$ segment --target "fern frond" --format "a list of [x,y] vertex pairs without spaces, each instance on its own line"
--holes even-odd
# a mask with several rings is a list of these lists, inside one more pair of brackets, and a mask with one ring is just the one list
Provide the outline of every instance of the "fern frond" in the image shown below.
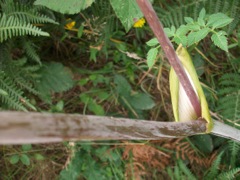
[[217,109],[223,117],[231,120],[233,124],[235,123],[239,123],[240,117],[240,75],[236,73],[230,73],[232,74],[227,74],[223,75],[220,79],[220,89],[218,93],[219,94],[219,98],[218,105]]
[[178,163],[178,165],[181,170],[186,176],[188,178],[192,180],[198,179],[192,174],[192,173],[190,169],[184,164],[182,160],[179,160]]
[[226,172],[224,172],[220,174],[216,177],[216,179],[223,180],[231,179],[235,179],[237,177],[235,176],[238,172],[239,175],[240,169],[240,168],[236,168],[232,169]]
[[227,15],[231,18],[234,19],[232,23],[230,23],[227,30],[228,34],[232,32],[237,25],[239,24],[240,20],[240,13],[239,0],[224,1],[220,0],[199,0],[197,1],[187,0],[183,2],[179,1],[175,5],[171,4],[169,5],[166,3],[164,4],[165,8],[156,8],[159,17],[160,17],[161,21],[165,27],[171,27],[172,25],[176,27],[177,28],[184,23],[184,17],[191,17],[196,20],[199,14],[200,10],[204,7],[206,10],[207,14],[212,14],[221,12]]
[[216,175],[217,175],[219,170],[218,170],[222,157],[222,156],[224,152],[222,151],[217,157],[214,161],[211,167],[208,171],[206,177],[205,175],[205,179],[215,179]]
[[23,39],[22,40],[22,44],[23,48],[25,51],[28,57],[32,60],[36,62],[40,65],[42,64],[39,56],[36,51],[33,43],[29,41],[27,41]]
[[4,42],[3,41],[13,37],[14,36],[22,36],[26,35],[41,36],[49,36],[49,33],[43,31],[39,28],[35,26],[32,25],[32,24],[19,21],[19,19],[12,17],[7,18],[5,14],[0,14],[0,42]]
[[231,154],[230,159],[230,164],[232,168],[236,167],[236,163],[237,159],[239,156],[240,148],[240,144],[234,141],[229,141],[229,150]]
[[4,76],[3,72],[1,73],[0,84],[0,88],[8,93],[8,95],[1,95],[0,93],[0,99],[2,102],[3,103],[11,108],[18,110],[20,110],[27,111],[27,110],[22,104],[20,101],[22,98],[22,96],[23,92],[19,89],[18,89],[10,78]]
[[39,13],[39,7],[38,9],[33,6],[17,3],[19,2],[13,2],[12,0],[8,0],[8,1],[1,2],[2,12],[4,12],[5,13],[7,18],[11,17],[18,18],[20,22],[31,23],[46,23],[59,24],[53,20],[45,15]]

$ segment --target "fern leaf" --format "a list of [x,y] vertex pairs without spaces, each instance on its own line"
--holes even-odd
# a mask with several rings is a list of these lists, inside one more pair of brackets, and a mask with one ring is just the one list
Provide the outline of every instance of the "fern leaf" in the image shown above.
[[223,152],[223,150],[217,157],[213,163],[211,167],[208,171],[207,176],[206,174],[205,179],[215,179],[216,175],[217,175],[219,170],[218,169],[222,158]]
[[240,150],[240,144],[234,141],[229,141],[229,149],[231,153],[231,155],[230,164],[233,169],[234,167],[235,169],[237,160]]
[[186,176],[188,178],[192,180],[193,180],[197,179],[192,173],[188,167],[184,164],[182,160],[180,160],[179,159],[178,164],[181,170]]
[[5,14],[1,14],[3,15],[0,15],[0,42],[4,42],[3,41],[13,37],[14,36],[22,36],[26,35],[41,36],[48,36],[50,35],[46,32],[44,32],[39,28],[28,23],[28,24],[21,22],[17,19],[13,17],[7,18]]
[[5,13],[7,18],[11,17],[18,18],[20,22],[31,23],[46,23],[59,24],[50,18],[45,15],[39,13],[38,10],[41,10],[38,8],[36,8],[28,4],[28,5],[17,3],[19,2],[14,2],[11,0],[7,0],[9,1],[1,2],[2,12],[4,12]]
[[220,113],[223,117],[231,120],[233,124],[235,123],[239,123],[240,115],[240,75],[236,73],[230,73],[232,74],[227,74],[223,75],[220,79],[220,89],[218,93],[219,95],[218,107],[217,108]]
[[22,44],[23,42],[23,47],[25,51],[28,56],[29,57],[34,61],[38,63],[40,65],[41,65],[41,61],[39,56],[36,51],[33,44],[29,41],[24,41],[23,39]]
[[216,179],[223,180],[231,179],[235,179],[237,177],[234,175],[239,174],[240,170],[240,168],[235,168],[233,169],[232,169],[226,172],[224,172],[220,174],[216,177]]
[[23,92],[17,88],[14,84],[10,79],[6,77],[4,79],[3,73],[1,73],[0,84],[0,88],[7,92],[8,94],[7,96],[3,95],[0,95],[0,99],[3,103],[11,108],[18,110],[28,111],[27,110],[21,103],[20,100],[22,97]]

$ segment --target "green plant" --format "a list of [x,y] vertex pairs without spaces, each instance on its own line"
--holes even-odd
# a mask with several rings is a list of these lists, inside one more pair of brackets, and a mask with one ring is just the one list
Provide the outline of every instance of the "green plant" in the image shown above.
[[100,179],[120,179],[124,178],[124,173],[123,175],[122,171],[124,167],[124,163],[121,158],[120,150],[115,148],[111,149],[110,146],[104,145],[106,146],[95,146],[95,147],[90,144],[89,144],[82,142],[81,143],[77,143],[74,147],[72,147],[73,154],[71,160],[71,161],[65,169],[61,171],[60,176],[60,180],[70,179],[87,178],[85,179],[93,180],[97,178]]
[[[183,46],[187,46],[189,47],[197,44],[202,40],[207,37],[208,34],[211,33],[211,39],[215,46],[216,46],[227,52],[228,52],[227,36],[226,38],[227,33],[224,31],[219,29],[224,27],[232,22],[233,19],[229,18],[229,17],[222,13],[218,13],[209,15],[206,15],[206,12],[204,8],[200,11],[200,12],[196,22],[192,17],[185,17],[184,19],[187,24],[186,25],[182,25],[178,28],[176,30],[175,26],[171,26],[171,28],[164,28],[165,32],[169,38],[173,38],[171,40],[177,44],[182,44]],[[147,45],[151,47],[147,55],[147,62],[149,67],[152,67],[157,56],[157,52],[159,51],[159,47],[158,42],[156,38],[155,38],[148,41]]]
[[44,158],[41,154],[37,153],[36,152],[33,156],[28,153],[28,152],[32,150],[32,145],[30,144],[25,144],[27,145],[22,145],[21,148],[22,152],[19,152],[15,154],[10,156],[9,161],[12,165],[16,164],[20,162],[24,165],[29,166],[31,162],[31,158],[35,158],[37,160],[43,160]]

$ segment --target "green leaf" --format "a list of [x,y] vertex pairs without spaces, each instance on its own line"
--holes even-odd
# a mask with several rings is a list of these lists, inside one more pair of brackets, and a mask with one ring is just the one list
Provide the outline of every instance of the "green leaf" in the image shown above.
[[30,165],[30,161],[29,157],[25,154],[21,154],[20,159],[23,164],[29,166]]
[[207,26],[210,26],[214,28],[220,28],[225,26],[232,22],[233,20],[234,19],[230,18],[224,14],[222,13],[218,13],[214,14],[210,16],[209,17],[208,21]]
[[44,156],[38,153],[34,154],[34,157],[35,159],[40,161],[45,159]]
[[150,69],[152,66],[153,66],[157,56],[158,52],[158,48],[153,48],[149,50],[147,54],[147,64]]
[[189,26],[183,25],[182,25],[177,29],[176,34],[180,36],[185,35],[187,34],[189,30],[188,27]]
[[169,38],[174,36],[175,32],[176,31],[172,31],[172,29],[168,28],[164,28],[164,31]]
[[22,150],[26,152],[27,151],[31,150],[32,149],[32,145],[30,144],[25,144],[23,145],[22,146]]
[[221,32],[214,33],[211,37],[211,39],[215,45],[219,47],[221,49],[227,52],[228,52],[228,45],[227,38],[224,34],[223,31],[219,31]]
[[157,39],[158,38],[154,38],[150,40],[145,43],[149,46],[154,46],[159,45],[159,43]]
[[186,25],[186,29],[187,28],[190,30],[195,31],[199,31],[200,29],[200,25],[198,24],[190,24]]
[[78,13],[83,10],[90,6],[95,0],[60,0],[50,0],[52,1],[46,0],[36,0],[34,3],[34,5],[40,5],[48,7],[48,8],[61,13],[66,14],[74,14]]
[[213,143],[212,139],[210,135],[206,134],[207,135],[201,135],[193,136],[191,139],[191,140],[200,151],[206,154],[210,154],[213,150]]
[[198,18],[198,20],[197,21],[200,26],[205,26],[205,22],[202,18]]
[[64,102],[65,101],[61,100],[59,101],[58,101],[54,108],[55,111],[58,112],[62,112],[64,107]]
[[126,96],[128,96],[131,92],[132,89],[130,84],[128,82],[123,76],[119,75],[115,75],[114,78],[114,82],[116,85],[116,89],[119,95],[120,94]]
[[40,92],[41,96],[42,99],[46,102],[50,103],[51,102],[50,95],[51,97],[51,93],[58,92],[62,92],[68,90],[73,87],[74,83],[71,72],[60,63],[52,62],[48,63],[43,64],[43,66],[40,71],[41,77],[36,85],[37,90]]
[[120,20],[124,27],[127,33],[130,29],[131,29],[136,20],[137,20],[144,16],[143,15],[137,4],[135,0],[134,1],[130,0],[131,1],[121,0],[110,0],[111,5],[117,16]]
[[105,112],[102,106],[97,104],[95,100],[91,99],[90,100],[88,104],[88,109],[94,113],[96,115],[100,115],[100,116],[105,114]]
[[193,23],[194,22],[193,18],[189,17],[184,17],[185,22],[189,24]]
[[183,35],[180,36],[176,36],[173,38],[173,42],[174,41],[178,44],[182,44],[185,48],[187,44],[187,39],[188,41],[187,36]]
[[0,95],[7,96],[8,96],[8,95],[7,91],[6,91],[2,89],[0,89]]
[[199,14],[199,18],[204,19],[204,18],[206,14],[206,12],[205,8],[202,8],[202,9]]
[[15,154],[17,155],[13,155],[9,158],[11,159],[9,160],[11,164],[15,164],[18,163],[20,158],[19,155]]
[[154,107],[155,105],[154,101],[152,100],[150,96],[144,93],[138,93],[131,96],[130,104],[136,109],[144,110],[148,110]]
[[77,37],[80,38],[81,38],[83,33],[84,27],[85,26],[81,25],[78,30],[78,32]]
[[191,32],[188,36],[188,46],[192,45],[193,44],[198,42],[207,36],[207,35],[210,31],[210,29],[206,27],[207,28],[204,28],[196,32]]

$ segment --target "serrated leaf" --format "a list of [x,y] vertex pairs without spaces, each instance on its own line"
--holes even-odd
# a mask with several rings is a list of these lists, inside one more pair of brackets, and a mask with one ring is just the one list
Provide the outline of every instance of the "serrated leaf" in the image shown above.
[[218,13],[214,14],[210,16],[209,17],[208,21],[207,26],[210,26],[214,28],[219,28],[223,27],[227,25],[233,21],[233,19],[228,17],[228,16],[222,13]]
[[202,8],[202,9],[199,14],[199,18],[204,19],[204,18],[206,14],[206,12],[205,8]]
[[15,154],[17,155],[12,155],[9,160],[11,164],[15,164],[18,163],[20,158],[19,155]]
[[144,110],[148,110],[154,107],[155,105],[154,101],[152,100],[150,96],[144,93],[138,93],[136,94],[131,96],[131,100],[130,102],[132,106],[136,109]]
[[221,49],[227,52],[228,52],[228,48],[227,37],[225,36],[220,32],[216,33],[211,36],[211,39],[215,45],[219,47]]
[[190,29],[188,30],[196,31],[200,30],[200,25],[196,24],[189,24],[185,26],[187,27],[186,28]]
[[68,90],[73,87],[74,83],[71,72],[60,63],[52,62],[48,63],[45,63],[41,69],[40,71],[41,77],[36,85],[37,89],[40,93],[41,94],[41,98],[46,102],[50,103],[51,102],[50,97],[51,93],[58,92],[62,92]]
[[154,38],[150,40],[145,43],[149,46],[154,46],[159,45],[159,43],[157,39],[158,38]]
[[200,26],[205,26],[205,23],[204,19],[200,18],[199,17],[197,21]]
[[158,48],[153,48],[149,50],[147,54],[147,64],[150,69],[152,66],[153,66],[158,53]]
[[30,160],[29,157],[25,154],[21,154],[20,159],[23,164],[27,166],[31,165],[30,164]]
[[204,28],[196,32],[191,32],[188,36],[188,46],[192,45],[193,44],[198,42],[207,36],[207,35],[210,31],[210,29],[206,27],[207,28]]
[[144,16],[143,15],[136,2],[137,1],[131,1],[133,0],[128,1],[124,0],[110,0],[110,3],[117,16],[121,22],[124,27],[127,33],[130,29],[131,29],[136,20],[137,20]]
[[176,31],[173,31],[169,28],[164,28],[164,31],[169,38],[174,36],[175,32]]
[[74,14],[78,13],[83,10],[90,6],[95,0],[60,0],[36,0],[34,3],[34,5],[39,5],[46,6],[48,8],[61,13],[66,14]]
[[187,26],[186,25],[182,25],[177,29],[176,34],[176,35],[180,36],[185,35],[187,34],[189,30]]
[[175,36],[173,39],[173,41],[177,43],[178,44],[182,44],[185,48],[187,44],[187,39],[188,41],[187,36],[183,35],[181,36]]
[[184,17],[185,22],[189,24],[193,23],[194,22],[193,18],[189,17]]

